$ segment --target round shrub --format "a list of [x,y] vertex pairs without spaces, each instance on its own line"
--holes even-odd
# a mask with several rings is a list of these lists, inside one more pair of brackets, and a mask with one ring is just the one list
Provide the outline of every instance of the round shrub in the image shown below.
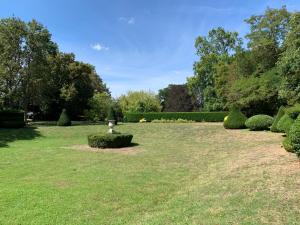
[[274,120],[273,117],[272,117],[268,115],[255,115],[246,120],[245,124],[247,128],[254,131],[263,130],[268,130],[269,128],[272,124]]
[[288,133],[290,129],[290,128],[294,122],[294,121],[288,114],[284,114],[278,122],[277,127],[278,132],[282,132],[288,134]]
[[227,117],[227,119],[224,119],[224,127],[227,129],[238,129],[245,128],[245,122],[247,119],[247,117],[243,114],[239,108],[235,107],[233,107],[230,111]]
[[118,148],[125,147],[130,145],[133,137],[133,135],[129,134],[111,133],[113,134],[107,133],[95,133],[97,134],[92,134],[88,136],[88,144],[90,147],[97,148]]
[[285,113],[285,107],[281,106],[279,109],[277,114],[271,127],[270,128],[271,131],[274,132],[279,132],[278,128],[277,130],[277,125],[279,121]]
[[63,110],[57,123],[58,126],[71,126],[71,121],[67,113],[66,109],[63,109]]
[[299,114],[297,118],[291,127],[290,129],[288,138],[289,138],[291,145],[292,148],[295,153],[300,157],[300,116]]
[[291,142],[289,137],[286,137],[283,142],[284,143],[282,143],[285,150],[289,152],[294,152]]

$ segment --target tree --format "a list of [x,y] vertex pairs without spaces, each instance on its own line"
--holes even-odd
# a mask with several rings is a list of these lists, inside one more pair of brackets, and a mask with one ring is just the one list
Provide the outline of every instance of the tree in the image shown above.
[[279,93],[281,98],[286,99],[290,105],[294,104],[300,101],[300,13],[294,13],[289,23],[290,31],[287,35],[286,39],[284,42],[284,46],[285,50],[282,54],[277,64],[279,69],[279,72],[283,79],[282,85]]
[[181,85],[174,85],[170,84],[168,87],[163,89],[159,90],[159,97],[162,107],[162,111],[171,112],[186,112],[191,111],[193,110],[193,106],[192,99],[188,92],[187,86],[185,84]]
[[122,95],[118,100],[119,103],[123,113],[128,112],[159,112],[161,109],[160,103],[158,97],[153,94],[152,92],[138,91],[132,92],[134,91],[129,91],[126,95]]

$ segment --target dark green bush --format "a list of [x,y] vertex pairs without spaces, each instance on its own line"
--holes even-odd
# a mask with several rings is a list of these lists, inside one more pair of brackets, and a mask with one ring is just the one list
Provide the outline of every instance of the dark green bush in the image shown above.
[[25,126],[24,116],[24,112],[8,110],[4,110],[6,111],[0,111],[0,127],[5,128],[20,128]]
[[289,133],[288,137],[290,141],[292,149],[298,156],[299,158],[300,156],[300,116],[299,114],[297,118],[291,127]]
[[288,114],[284,114],[278,122],[277,127],[278,132],[282,132],[288,134],[288,133],[290,129],[290,128],[294,122],[294,121]]
[[63,110],[57,123],[58,126],[71,126],[71,121],[67,113],[66,109],[63,109]]
[[274,120],[273,117],[269,116],[270,115],[266,115],[260,114],[262,115],[257,115],[253,116],[246,120],[245,125],[245,126],[251,130],[255,131],[262,130],[269,130],[269,129],[272,124]]
[[227,112],[153,112],[149,113],[125,113],[124,117],[124,121],[127,122],[139,122],[142,118],[146,119],[147,122],[151,122],[153,120],[159,120],[163,119],[168,120],[176,120],[181,119],[190,120],[198,122],[206,121],[207,122],[221,122],[225,119],[223,118],[229,113]]
[[279,121],[285,113],[285,107],[281,106],[279,109],[277,114],[271,127],[270,128],[271,131],[274,132],[279,132],[278,128],[277,130],[277,125]]
[[287,114],[294,120],[297,118],[300,113],[300,104],[295,104],[295,105],[289,108],[288,108],[285,110],[286,114]]
[[88,143],[90,147],[99,148],[116,148],[125,147],[130,145],[133,137],[134,136],[130,134],[126,134],[114,133],[113,134],[107,133],[95,133],[97,134],[92,134],[88,136]]
[[225,118],[224,123],[224,127],[227,129],[240,129],[245,128],[245,122],[247,119],[247,118],[241,111],[238,107],[233,107],[230,111],[228,116]]

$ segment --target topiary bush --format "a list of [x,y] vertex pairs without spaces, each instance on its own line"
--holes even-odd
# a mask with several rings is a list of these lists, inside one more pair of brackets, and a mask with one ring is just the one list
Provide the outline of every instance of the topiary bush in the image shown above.
[[63,109],[63,110],[57,123],[58,126],[71,126],[71,121],[67,113],[66,109]]
[[286,137],[283,142],[284,143],[282,143],[285,150],[289,152],[294,152],[291,142],[289,137]]
[[294,121],[287,113],[285,114],[284,114],[278,122],[277,124],[277,128],[278,132],[282,132],[288,134],[288,133],[290,129],[290,128],[294,122]]
[[111,133],[113,134],[107,133],[95,133],[97,134],[92,134],[88,136],[88,144],[90,147],[97,148],[117,148],[126,147],[130,145],[133,137],[133,135],[131,134]]
[[291,127],[290,129],[288,138],[290,141],[292,149],[298,156],[299,158],[300,156],[300,116],[299,114],[297,118]]
[[295,105],[289,108],[288,108],[285,110],[286,114],[287,114],[294,120],[297,118],[300,113],[300,104],[295,104]]
[[274,132],[279,132],[278,128],[277,130],[277,125],[279,121],[282,117],[283,115],[284,117],[285,111],[285,107],[281,106],[278,111],[273,123],[271,127],[270,128],[271,131]]
[[238,107],[233,107],[230,111],[226,119],[224,119],[224,127],[227,129],[240,129],[245,128],[245,122],[247,119],[247,118],[241,111]]
[[265,130],[269,130],[270,127],[274,121],[273,117],[272,117],[268,115],[264,115],[260,114],[262,115],[257,115],[253,116],[246,120],[245,125],[248,128],[253,131]]

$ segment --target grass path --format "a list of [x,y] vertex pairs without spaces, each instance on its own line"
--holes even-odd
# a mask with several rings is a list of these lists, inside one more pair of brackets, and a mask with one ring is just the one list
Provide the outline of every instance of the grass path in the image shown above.
[[295,155],[286,152],[281,146],[282,135],[269,132],[252,132],[245,130],[225,130],[220,123],[196,123],[194,124],[122,124],[116,128],[122,132],[130,132],[134,134],[134,142],[139,144],[129,149],[121,151],[89,151],[85,146],[87,133],[107,130],[103,125],[92,125],[65,127],[45,126],[15,130],[0,129],[0,223],[7,225],[14,224],[30,225],[51,224],[96,224],[232,224],[300,224],[300,165]]

